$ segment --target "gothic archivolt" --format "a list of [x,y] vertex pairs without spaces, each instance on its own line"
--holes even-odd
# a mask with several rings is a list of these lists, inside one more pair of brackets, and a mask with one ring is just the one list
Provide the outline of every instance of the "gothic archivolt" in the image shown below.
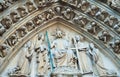
[[60,23],[56,23],[51,25],[49,24],[48,23],[48,27],[45,28],[40,30],[39,33],[38,33],[30,39],[26,41],[26,42],[19,50],[17,54],[18,55],[13,55],[14,57],[15,58],[11,60],[8,66],[3,73],[4,76],[16,77],[23,76],[25,77],[30,76],[49,76],[51,73],[51,76],[55,76],[55,77],[60,75],[73,76],[79,76],[77,77],[86,76],[90,76],[92,77],[93,75],[98,76],[117,76],[117,71],[112,70],[107,67],[105,67],[103,63],[104,59],[102,56],[103,55],[98,48],[96,44],[95,44],[91,41],[83,36],[82,33],[74,29],[72,29],[72,27],[65,24]]
[[[113,16],[114,12],[113,13],[113,14],[106,11],[102,9],[108,9],[103,6],[105,8],[101,8],[100,6],[95,5],[90,2],[90,0],[82,1],[77,0],[73,1],[66,1],[62,0],[62,1],[57,0],[53,0],[49,1],[45,0],[41,1],[36,0],[34,1],[24,1],[26,2],[21,1],[21,5],[17,7],[15,7],[17,9],[13,9],[11,10],[13,11],[8,14],[5,13],[5,16],[0,19],[1,20],[0,29],[0,56],[1,66],[4,66],[0,69],[2,73],[2,71],[6,66],[9,62],[7,61],[11,61],[13,54],[17,54],[19,52],[18,50],[23,46],[22,44],[26,43],[32,36],[37,35],[34,33],[40,33],[35,31],[44,28],[47,23],[50,23],[55,21],[62,22],[69,24],[72,24],[72,28],[73,27],[80,32],[85,32],[81,35],[83,35],[91,40],[95,40],[93,41],[101,48],[106,48],[101,52],[103,52],[109,55],[110,58],[114,61],[115,61],[115,63],[119,68],[119,61],[120,45],[120,41],[119,36],[120,38],[119,31],[119,19],[120,17],[116,15],[117,16]],[[10,3],[9,1],[5,3],[9,3],[10,7],[14,7],[14,5],[12,6],[14,3]],[[89,68],[87,65],[84,69]],[[82,56],[83,56],[81,52],[81,54],[77,53],[78,54]],[[73,52],[71,49],[69,52]],[[19,44],[22,42],[23,42],[21,45]],[[17,45],[19,47],[16,49]],[[2,9],[3,13],[5,12]],[[3,9],[3,5],[2,3],[2,7]],[[88,64],[83,62],[84,64]],[[46,33],[42,34],[45,35],[45,34]],[[88,48],[88,47],[89,46],[85,47]],[[27,61],[28,60],[24,61],[27,62]],[[27,37],[30,36],[29,38]],[[40,51],[35,51],[38,52]],[[31,63],[26,63],[29,64]],[[81,65],[83,64],[78,64]],[[77,64],[76,67],[77,69]],[[28,69],[23,69],[26,70]]]

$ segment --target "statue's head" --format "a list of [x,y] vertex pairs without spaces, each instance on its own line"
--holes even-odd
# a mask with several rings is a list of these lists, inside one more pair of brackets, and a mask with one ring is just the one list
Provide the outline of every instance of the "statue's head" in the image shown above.
[[41,34],[41,32],[38,36],[38,40],[43,40],[44,42],[44,34]]
[[56,37],[58,38],[62,38],[62,31],[58,30],[56,32]]
[[79,39],[81,39],[79,35],[76,35],[75,38],[77,42],[81,40]]
[[89,44],[91,48],[94,48],[94,46],[95,48],[94,43],[91,43]]

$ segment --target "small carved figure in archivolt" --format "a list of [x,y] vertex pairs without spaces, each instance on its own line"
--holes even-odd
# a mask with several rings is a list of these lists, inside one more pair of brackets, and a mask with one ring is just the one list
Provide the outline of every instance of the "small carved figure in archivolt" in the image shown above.
[[0,36],[2,36],[6,30],[2,24],[0,24]]
[[113,43],[110,44],[111,47],[115,53],[120,54],[120,39],[115,39]]
[[12,22],[8,16],[6,17],[1,20],[1,24],[6,28],[4,29],[9,29],[11,27],[12,23]]
[[102,42],[107,43],[111,38],[111,36],[108,31],[105,30],[101,32],[103,33],[99,36],[98,35],[99,40],[104,41]]
[[35,10],[36,9],[32,2],[28,1],[29,2],[25,2],[27,3],[25,4],[27,8],[28,12],[31,12]]
[[74,18],[75,16],[75,12],[70,8],[66,8],[63,12],[62,10],[62,14],[65,19],[69,20]]

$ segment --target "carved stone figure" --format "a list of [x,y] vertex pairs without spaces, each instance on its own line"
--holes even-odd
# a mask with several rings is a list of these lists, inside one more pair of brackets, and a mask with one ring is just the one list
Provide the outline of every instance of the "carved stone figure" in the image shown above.
[[4,4],[0,3],[0,11],[1,13],[4,9],[3,5]]
[[94,21],[90,23],[87,29],[88,31],[89,32],[93,34],[97,34],[100,28],[99,27],[96,23],[96,21],[95,23]]
[[11,12],[10,14],[10,18],[11,18],[13,23],[17,23],[15,22],[19,21],[20,17],[19,17],[17,12]]
[[83,12],[87,11],[87,9],[88,9],[90,5],[89,2],[88,2],[84,0],[81,2],[83,3],[79,3],[77,7],[81,9]]
[[103,21],[110,15],[104,10],[100,10],[102,11],[97,12],[95,16],[97,17],[95,18],[97,18],[102,21]]
[[16,34],[18,35],[18,38],[24,37],[27,33],[26,27],[22,26],[22,27],[16,30]]
[[[79,57],[77,58],[80,58],[80,69],[82,73],[91,73],[92,71],[90,60],[89,56],[87,55],[87,51],[88,47],[89,47],[87,42],[83,42],[81,41],[81,37],[78,35],[77,35],[73,38],[76,45],[74,45],[78,48],[76,49],[80,52],[78,53]],[[89,68],[89,69],[88,70],[88,68]]]
[[113,26],[114,30],[120,34],[120,22],[119,22]]
[[9,29],[12,24],[12,21],[7,17],[6,17],[1,20],[1,24],[7,29]]
[[35,3],[40,10],[41,8],[42,7],[46,6],[46,0],[34,0]]
[[67,67],[65,66],[70,67],[76,67],[76,60],[75,62],[76,56],[75,57],[74,53],[70,48],[70,44],[68,40],[64,39],[63,35],[65,34],[59,29],[56,30],[56,36],[55,34],[56,38],[52,43],[51,47],[52,49],[52,54],[54,55],[53,58],[54,56],[55,67],[65,67],[63,66]]
[[0,36],[1,36],[5,33],[6,29],[4,28],[2,24],[0,24]]
[[5,43],[10,46],[14,46],[18,41],[18,39],[16,33],[13,34],[7,39]]
[[8,76],[13,77],[17,77],[21,76],[25,77],[27,76],[21,75],[19,74],[20,68],[19,66],[16,66],[13,68],[8,69]]
[[60,6],[56,6],[58,7],[55,7],[55,11],[58,15],[62,15],[62,12],[64,8]]
[[73,19],[74,22],[82,27],[84,27],[88,22],[88,21],[85,17],[81,16],[78,16]]
[[0,12],[4,11],[5,9],[9,7],[9,6],[4,3],[5,2],[0,2]]
[[118,19],[113,16],[109,16],[111,17],[107,17],[104,21],[104,23],[111,27],[113,27],[118,21]]
[[46,20],[52,19],[53,18],[55,14],[53,10],[51,9],[50,9],[44,13],[43,16],[45,19]]
[[14,3],[14,0],[4,0],[5,4],[10,6],[10,5]]
[[35,26],[32,21],[30,21],[26,23],[25,26],[26,27],[28,32],[32,30],[34,27],[35,29]]
[[32,12],[32,11],[36,10],[36,9],[32,2],[28,1],[30,2],[26,2],[26,6],[28,10],[28,12]]
[[37,40],[38,45],[37,43],[35,51],[37,52],[37,56],[38,70],[37,68],[38,75],[45,75],[50,67],[49,66],[49,61],[47,48],[45,44],[44,45],[45,41],[44,43],[45,37],[44,39],[44,34],[40,34],[38,37],[38,42]]
[[[35,18],[34,16],[33,22],[35,26],[39,26],[42,22],[42,19],[37,16]],[[39,16],[40,16],[40,15],[39,14]],[[42,16],[41,15],[41,17],[42,17]]]
[[0,57],[5,57],[6,56],[8,51],[5,49],[9,48],[4,44],[2,45],[0,45]]
[[89,49],[88,53],[90,58],[91,58],[91,60],[93,63],[93,67],[96,67],[96,69],[92,69],[95,70],[97,69],[98,73],[98,75],[96,71],[93,72],[96,74],[96,75],[102,77],[100,76],[105,76],[103,77],[107,76],[106,77],[110,75],[111,76],[116,76],[116,72],[114,71],[112,71],[104,67],[105,66],[101,63],[103,63],[100,52],[95,46],[93,43],[90,43],[89,45]]
[[69,8],[65,9],[67,10],[62,11],[62,14],[65,19],[70,20],[74,18],[75,16],[75,14],[73,10]]
[[102,30],[102,35],[98,36],[99,40],[104,41],[102,42],[107,43],[111,38],[111,37],[108,31],[104,30],[103,32]]
[[23,17],[27,15],[28,13],[26,11],[25,7],[18,7],[17,10],[20,15],[20,17]]
[[120,39],[116,39],[113,43],[110,44],[111,47],[115,53],[120,54]]
[[31,41],[28,41],[22,49],[22,50],[19,56],[19,60],[17,66],[20,68],[19,73],[19,74],[24,75],[30,75],[31,73],[31,66],[32,56],[34,51],[33,46]]
[[89,9],[85,12],[91,16],[95,16],[95,15],[99,10],[99,8],[97,6],[93,5],[90,7],[89,8]]
[[109,6],[115,10],[119,12],[120,12],[120,1],[118,0],[112,0],[111,2],[110,0]]

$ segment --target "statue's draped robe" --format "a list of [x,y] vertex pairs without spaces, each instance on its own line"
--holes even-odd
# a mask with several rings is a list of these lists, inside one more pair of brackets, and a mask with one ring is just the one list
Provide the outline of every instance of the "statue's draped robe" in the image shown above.
[[[38,40],[38,37],[36,38],[37,40],[36,41],[35,48],[38,48],[39,49],[37,53],[37,62],[38,60],[37,67],[37,73],[42,75],[46,73],[47,73],[49,66],[49,60],[47,48],[43,40],[43,39]],[[46,50],[45,51],[45,49],[46,49]]]
[[21,68],[20,73],[22,74],[26,74],[24,75],[30,74],[30,63],[26,57],[28,57],[32,55],[28,53],[28,49],[27,48],[23,48],[21,54],[20,54],[18,62],[18,66]]
[[[93,56],[95,59],[92,60],[95,62],[95,60],[96,60],[96,63],[95,63],[96,69],[97,69],[99,76],[103,76],[106,75],[106,72],[108,72],[106,71],[106,68],[104,68],[103,61],[102,61],[101,54],[98,49],[95,48],[93,48],[93,52],[92,52],[94,54]],[[97,60],[96,60],[97,59]]]
[[77,46],[79,50],[79,54],[77,55],[81,56],[78,58],[80,58],[80,62],[81,70],[83,73],[91,72],[92,70],[90,59],[88,53],[87,55],[87,50],[89,46],[88,47],[88,43],[84,42],[78,42]]
[[42,50],[38,52],[40,53],[37,55],[39,55],[38,59],[39,63],[38,64],[38,69],[37,67],[38,71],[39,74],[44,74],[48,71],[49,65],[48,61],[49,57],[48,59],[48,53],[47,49],[45,50],[43,49],[47,47],[44,45],[40,45],[40,50]]
[[73,58],[75,58],[75,56],[72,50],[68,48],[71,47],[68,45],[70,45],[68,41],[64,39],[60,38],[59,38],[55,40],[54,40],[52,44],[53,47],[54,45],[54,48],[52,50],[53,55],[55,64],[55,67],[65,66],[69,66],[72,67],[76,65],[73,63]]

